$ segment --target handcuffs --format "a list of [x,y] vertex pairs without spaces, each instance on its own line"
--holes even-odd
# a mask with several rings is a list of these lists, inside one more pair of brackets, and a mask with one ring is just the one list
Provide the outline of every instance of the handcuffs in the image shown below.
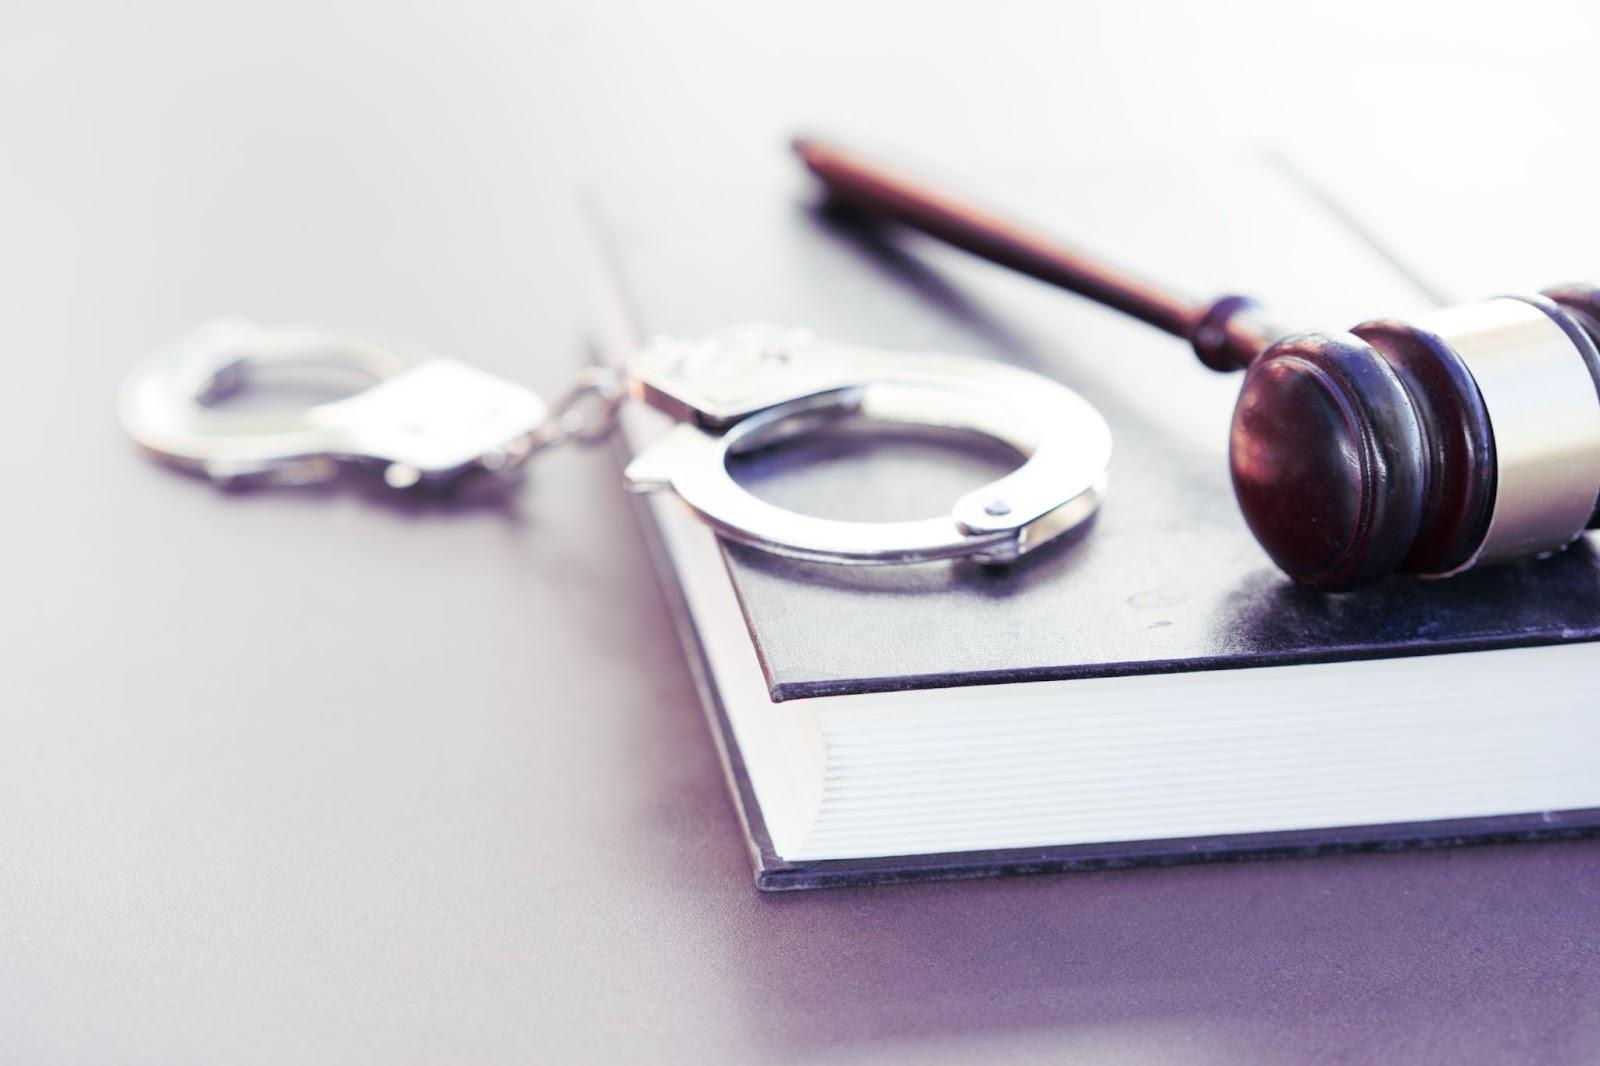
[[[568,440],[593,441],[610,431],[620,405],[631,397],[664,412],[679,423],[630,461],[623,476],[630,490],[674,492],[700,519],[725,537],[779,555],[839,564],[887,564],[965,557],[988,563],[1007,563],[1086,523],[1102,502],[1111,447],[1110,429],[1096,410],[1072,389],[1026,370],[971,357],[890,351],[820,341],[804,330],[762,325],[735,326],[695,339],[656,338],[617,367],[592,367],[554,411],[529,389],[454,360],[410,355],[308,329],[269,329],[243,322],[220,322],[149,358],[128,376],[119,402],[121,418],[130,435],[153,456],[226,485],[304,483],[331,479],[342,463],[379,464],[385,481],[396,489],[453,483],[477,471],[513,474],[539,449]],[[796,513],[768,503],[741,486],[729,472],[729,458],[824,428],[845,417],[986,436],[1024,456],[1021,467],[961,497],[940,517],[898,522],[841,521]],[[275,365],[332,366],[359,371],[375,382],[361,393],[285,415],[218,410],[214,402],[244,385],[253,369]]]

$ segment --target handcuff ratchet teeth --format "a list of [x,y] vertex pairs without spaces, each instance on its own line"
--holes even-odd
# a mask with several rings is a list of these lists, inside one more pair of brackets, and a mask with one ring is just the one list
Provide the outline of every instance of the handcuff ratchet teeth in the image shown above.
[[[124,385],[119,411],[135,441],[169,463],[198,471],[220,483],[300,483],[331,478],[339,460],[380,463],[393,488],[449,482],[473,470],[515,471],[538,449],[566,441],[593,442],[606,434],[628,395],[641,400],[681,423],[638,453],[624,477],[635,492],[670,491],[721,535],[777,555],[842,564],[887,564],[962,557],[1006,563],[1082,525],[1096,512],[1104,493],[1112,438],[1103,417],[1075,391],[1029,371],[972,357],[891,351],[819,341],[804,330],[763,325],[737,326],[692,340],[657,339],[614,368],[592,367],[553,412],[531,390],[453,360],[401,356],[388,349],[304,329],[272,330],[237,321],[207,327],[135,369]],[[799,514],[765,502],[740,485],[729,472],[728,459],[820,429],[845,417],[990,436],[1025,458],[1016,470],[959,498],[945,516],[902,522],[851,522]],[[210,404],[241,385],[253,366],[330,365],[361,371],[377,383],[353,396],[283,416],[219,410]]]

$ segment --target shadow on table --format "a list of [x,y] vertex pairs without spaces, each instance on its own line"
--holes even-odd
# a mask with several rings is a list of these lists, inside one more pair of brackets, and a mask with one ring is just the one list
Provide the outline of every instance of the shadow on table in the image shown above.
[[1299,1059],[1364,1061],[1477,1060],[1492,1053],[1523,1062],[1544,1055],[1570,1056],[1600,1045],[1600,1025],[1578,1008],[1600,1000],[1600,842],[1585,841],[1394,854],[826,891],[761,898],[747,924],[742,981],[750,1027],[798,1052],[860,1041],[901,1041],[995,1032],[1092,1035],[1096,1029],[1168,1026],[1191,1062],[1200,1051],[1256,1046],[1265,1034]]

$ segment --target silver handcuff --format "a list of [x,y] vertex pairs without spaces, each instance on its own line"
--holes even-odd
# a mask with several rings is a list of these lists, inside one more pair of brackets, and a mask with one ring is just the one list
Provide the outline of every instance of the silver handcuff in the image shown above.
[[[144,361],[127,379],[118,405],[125,428],[153,456],[226,485],[304,483],[331,479],[342,463],[377,464],[394,489],[454,483],[475,472],[513,475],[541,448],[568,441],[594,442],[611,432],[621,403],[636,398],[679,422],[638,454],[623,473],[630,490],[673,492],[706,524],[730,539],[779,555],[842,564],[884,564],[966,557],[993,564],[1011,561],[1086,523],[1102,502],[1111,447],[1110,429],[1096,410],[1072,389],[1028,371],[971,357],[890,351],[820,341],[804,330],[762,325],[737,326],[694,339],[657,338],[615,367],[591,367],[553,410],[528,389],[455,360],[414,356],[309,329],[269,329],[243,322],[216,323]],[[998,440],[1025,458],[1017,470],[962,496],[940,517],[900,522],[839,521],[791,512],[754,496],[730,475],[728,459],[820,429],[846,417],[976,434]],[[368,375],[375,384],[355,395],[289,414],[260,415],[217,408],[215,402],[245,385],[253,369],[276,365],[341,367]]]

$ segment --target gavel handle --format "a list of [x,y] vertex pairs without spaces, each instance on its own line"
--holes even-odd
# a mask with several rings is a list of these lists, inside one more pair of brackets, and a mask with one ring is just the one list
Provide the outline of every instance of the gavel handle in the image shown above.
[[837,201],[869,214],[907,225],[990,261],[1085,296],[1191,342],[1202,361],[1220,371],[1245,367],[1278,333],[1258,319],[1256,302],[1236,295],[1207,302],[1184,295],[965,198],[837,144],[803,136],[793,142],[794,151]]

